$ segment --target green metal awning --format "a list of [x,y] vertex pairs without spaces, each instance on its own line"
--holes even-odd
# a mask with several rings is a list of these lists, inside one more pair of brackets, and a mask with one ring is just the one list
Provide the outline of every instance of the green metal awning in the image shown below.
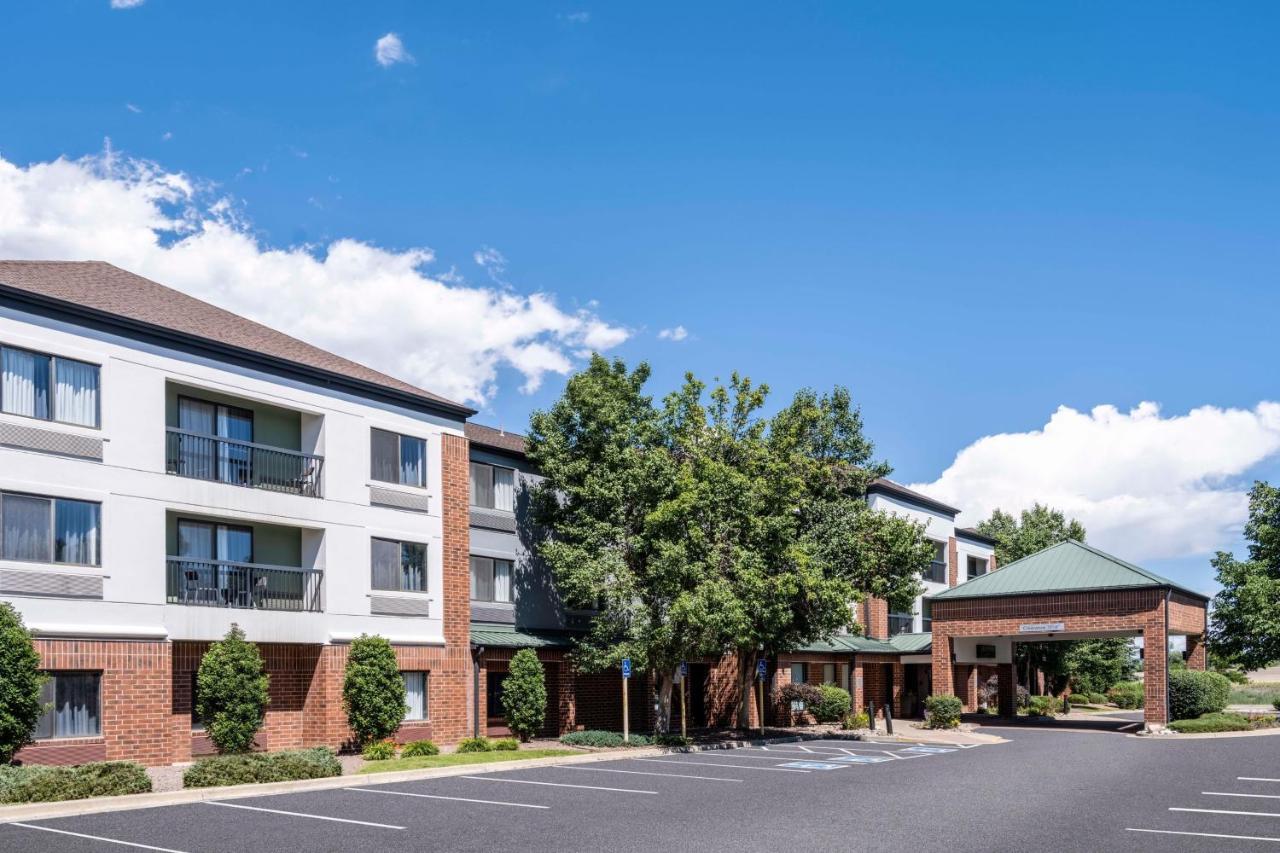
[[835,636],[825,641],[816,641],[801,647],[796,651],[815,653],[876,653],[891,654],[899,652],[887,642],[872,639],[861,636],[848,635],[850,636]]
[[891,638],[888,642],[896,651],[905,654],[925,654],[931,650],[932,636],[928,631],[923,633],[909,633],[899,634]]
[[572,635],[558,632],[521,630],[512,626],[477,623],[472,623],[470,627],[471,646],[475,647],[502,648],[569,648],[573,646]]
[[1207,602],[1207,597],[1133,564],[1074,540],[1067,540],[932,596],[930,600],[939,601],[1046,593],[1044,594],[1150,588],[1172,589]]

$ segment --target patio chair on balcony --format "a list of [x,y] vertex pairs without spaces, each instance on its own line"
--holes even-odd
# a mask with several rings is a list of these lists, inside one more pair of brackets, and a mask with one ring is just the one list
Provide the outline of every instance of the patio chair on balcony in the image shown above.
[[219,604],[220,600],[219,590],[215,587],[201,585],[199,572],[195,570],[187,570],[183,571],[184,579],[184,585],[182,591],[182,602],[198,604],[202,603]]
[[265,606],[268,592],[268,579],[266,575],[261,575],[255,581],[252,589],[251,604],[254,607],[261,607]]

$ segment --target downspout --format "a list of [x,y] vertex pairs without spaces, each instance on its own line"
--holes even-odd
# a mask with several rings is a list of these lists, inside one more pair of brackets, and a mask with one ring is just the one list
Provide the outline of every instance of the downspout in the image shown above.
[[483,646],[474,646],[472,650],[473,668],[473,731],[475,737],[480,737],[480,696],[479,692],[480,680],[480,658],[485,650]]

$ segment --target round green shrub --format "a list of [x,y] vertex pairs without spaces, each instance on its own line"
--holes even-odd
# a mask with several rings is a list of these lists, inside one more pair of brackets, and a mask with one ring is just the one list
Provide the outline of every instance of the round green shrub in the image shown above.
[[45,678],[39,669],[40,661],[30,633],[26,628],[20,615],[10,603],[0,603],[0,701],[0,764],[7,764],[19,749],[31,741],[33,732],[42,712],[40,694]]
[[515,751],[519,749],[520,741],[515,738],[503,738],[492,741],[492,749],[496,751]]
[[363,749],[361,754],[364,759],[368,761],[380,761],[394,759],[396,756],[396,747],[395,743],[389,740],[381,740],[368,743]]
[[404,745],[401,751],[401,758],[418,757],[425,757],[434,756],[439,754],[439,747],[430,740],[425,739],[410,742]]
[[233,623],[224,639],[213,643],[203,656],[197,674],[197,715],[204,722],[208,736],[220,753],[242,753],[251,749],[269,703],[269,678],[257,646],[247,641],[243,630]]
[[542,728],[546,716],[547,696],[544,668],[533,649],[521,649],[512,657],[509,673],[503,684],[502,703],[507,725],[521,741],[527,741]]
[[384,637],[363,634],[352,641],[344,673],[343,698],[349,725],[361,744],[387,738],[397,731],[406,714],[406,693],[394,650]]
[[1051,716],[1060,710],[1061,704],[1057,698],[1050,696],[1034,695],[1030,697],[1027,710],[1029,716]]
[[1106,704],[1108,700],[1106,695],[1102,693],[1090,693],[1088,697],[1091,704],[1100,705]]
[[803,682],[792,682],[781,687],[778,692],[779,698],[783,701],[789,703],[796,702],[803,703],[806,709],[810,709],[815,705],[821,703],[823,699],[823,695],[819,687]]
[[963,704],[959,698],[950,694],[937,694],[927,697],[924,704],[927,715],[927,727],[933,729],[953,729],[959,726],[963,709]]
[[821,723],[835,722],[842,719],[851,710],[851,698],[849,692],[831,684],[824,684],[819,688],[820,700],[809,706],[809,710],[817,721]]
[[1121,709],[1138,709],[1143,707],[1145,697],[1143,683],[1134,681],[1118,682],[1107,691],[1107,699]]
[[458,742],[456,753],[467,753],[488,752],[493,750],[493,743],[487,736],[465,738]]
[[1170,716],[1176,720],[1189,720],[1208,714],[1222,711],[1227,705],[1232,685],[1225,676],[1215,672],[1185,669],[1168,672]]

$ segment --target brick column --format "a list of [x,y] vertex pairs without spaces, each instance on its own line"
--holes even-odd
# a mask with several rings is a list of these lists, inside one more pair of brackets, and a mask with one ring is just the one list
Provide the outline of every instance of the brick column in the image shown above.
[[1150,612],[1143,630],[1144,645],[1143,664],[1145,700],[1144,705],[1144,721],[1148,727],[1166,725],[1168,721],[1167,696],[1167,668],[1168,638],[1165,620],[1166,602],[1162,599],[1158,607]]
[[867,701],[866,694],[863,660],[862,656],[854,656],[851,668],[851,692],[852,704],[854,712],[865,711]]
[[439,719],[434,737],[446,743],[471,734],[475,697],[473,693],[473,660],[470,649],[469,490],[469,443],[464,436],[445,434],[442,438],[442,487],[441,504],[443,528],[442,593],[443,632],[445,639],[444,661],[439,672],[432,672],[432,690],[441,708],[447,708],[449,719]]
[[950,694],[955,693],[952,657],[952,641],[950,636],[936,632],[936,624],[932,639],[932,680],[931,691],[933,695]]
[[954,587],[958,585],[959,581],[959,569],[957,539],[953,536],[949,538],[947,551],[948,567],[948,583],[949,587]]
[[957,674],[956,680],[957,686],[962,685],[960,697],[967,712],[973,712],[977,710],[978,700],[978,669],[976,665],[955,666]]
[[863,608],[864,612],[863,628],[865,636],[874,639],[888,639],[888,606],[886,600],[870,597],[865,600]]
[[562,658],[558,669],[559,689],[559,726],[561,734],[574,731],[576,727],[576,680],[571,661]]
[[902,700],[904,691],[905,675],[905,667],[898,658],[892,661],[892,675],[891,700],[894,717],[899,717],[903,716],[903,705]]
[[1186,662],[1188,669],[1204,671],[1207,665],[1206,647],[1201,636],[1190,636],[1186,636]]
[[1016,715],[1016,681],[1013,663],[997,665],[998,691],[998,709],[1001,716],[1011,717]]

